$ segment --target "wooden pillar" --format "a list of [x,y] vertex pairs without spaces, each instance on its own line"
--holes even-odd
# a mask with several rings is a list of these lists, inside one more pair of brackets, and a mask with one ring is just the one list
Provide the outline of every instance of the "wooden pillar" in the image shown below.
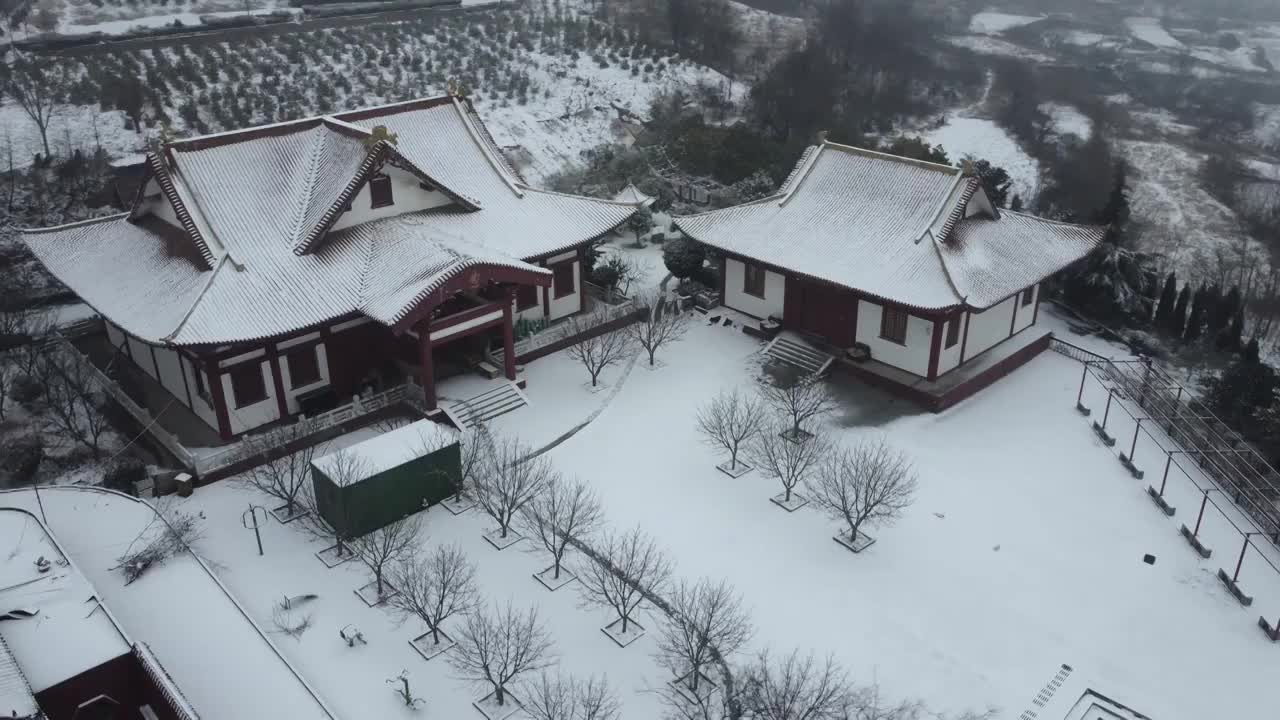
[[960,356],[957,366],[963,365],[966,359],[967,343],[968,330],[972,319],[972,313],[967,310],[962,309],[959,314],[959,321],[963,323]]
[[1035,325],[1038,319],[1038,311],[1040,306],[1041,294],[1041,288],[1040,284],[1035,286],[1032,286],[1035,293],[1035,300],[1033,314],[1032,325]]
[[937,379],[943,335],[945,331],[945,323],[942,316],[935,316],[933,320],[933,330],[931,339],[929,359],[927,373],[927,379],[931,381]]
[[229,418],[229,410],[220,373],[216,359],[208,359],[205,364],[205,370],[207,386],[213,405],[218,424],[219,435],[223,441],[230,441],[233,436]]
[[437,408],[434,380],[434,370],[432,352],[432,347],[429,330],[429,317],[420,322],[417,329],[419,345],[420,369],[420,380],[423,387],[425,403],[428,410],[433,410]]
[[1010,324],[1009,337],[1012,337],[1016,326],[1017,318],[1021,306],[1022,298],[1022,292],[1018,292],[1013,297],[1013,310]]
[[284,387],[282,373],[279,360],[279,354],[277,346],[273,343],[266,346],[266,353],[272,373],[273,382],[280,419],[288,418],[290,414]]
[[[554,285],[554,280],[552,285],[540,288],[540,292],[542,300],[544,322],[549,323],[550,319],[550,300]],[[541,267],[548,267],[545,260],[539,263]]]
[[505,375],[508,380],[512,381],[516,380],[513,322],[514,289],[510,285],[504,290],[503,317],[502,322],[504,367]]

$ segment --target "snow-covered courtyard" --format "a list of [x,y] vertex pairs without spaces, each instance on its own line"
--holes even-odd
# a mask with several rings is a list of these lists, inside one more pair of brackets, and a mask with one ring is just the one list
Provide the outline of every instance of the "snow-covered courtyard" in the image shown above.
[[[1258,603],[1243,611],[1213,575],[1233,558],[1224,528],[1206,526],[1202,533],[1225,533],[1215,558],[1202,562],[1148,498],[1074,409],[1081,365],[1050,352],[947,413],[931,416],[842,377],[831,381],[842,405],[825,429],[841,444],[880,433],[912,459],[921,480],[916,501],[897,525],[871,530],[878,543],[857,556],[831,540],[835,526],[811,507],[789,514],[768,501],[781,488],[755,471],[734,480],[714,467],[722,458],[699,440],[695,411],[723,387],[749,388],[760,376],[760,344],[736,329],[699,323],[650,370],[644,362],[609,370],[602,393],[584,389],[585,372],[562,352],[528,366],[530,405],[500,419],[493,428],[542,447],[590,418],[590,422],[548,452],[558,471],[587,481],[601,496],[608,526],[619,529],[640,525],[671,555],[678,577],[726,579],[740,592],[756,626],[750,650],[831,652],[863,684],[876,683],[889,699],[922,698],[937,713],[999,708],[998,717],[1017,717],[1064,662],[1092,679],[1093,689],[1154,718],[1264,717],[1280,656],[1254,625],[1258,613],[1280,612],[1280,578],[1255,571],[1250,578]],[[207,518],[197,549],[281,652],[339,717],[351,719],[410,716],[388,681],[404,671],[432,717],[480,717],[470,704],[485,692],[458,679],[443,657],[427,661],[408,643],[425,629],[384,609],[369,607],[353,592],[371,577],[355,560],[329,570],[314,554],[322,546],[295,526],[265,521],[262,557],[241,519],[248,505],[272,503],[233,479],[199,489],[182,507]],[[601,632],[611,613],[581,605],[576,583],[551,593],[531,576],[550,563],[531,539],[500,552],[480,537],[492,523],[476,509],[457,516],[437,506],[424,514],[427,546],[457,543],[476,564],[485,600],[537,607],[553,638],[559,670],[581,676],[605,674],[622,699],[625,718],[655,718],[662,712],[654,688],[669,680],[653,657],[658,616],[639,615],[649,634],[623,649]],[[311,628],[296,638],[274,630],[281,597],[317,594],[307,606]],[[53,530],[72,548],[87,546],[105,529],[72,513],[54,513]],[[134,614],[129,594],[104,588],[107,600]],[[356,627],[368,643],[349,648],[338,633]],[[104,566],[84,568],[95,583],[111,582]],[[79,562],[107,564],[112,553],[97,552]],[[1194,503],[1179,495],[1179,522]],[[106,540],[114,548],[131,537]]]

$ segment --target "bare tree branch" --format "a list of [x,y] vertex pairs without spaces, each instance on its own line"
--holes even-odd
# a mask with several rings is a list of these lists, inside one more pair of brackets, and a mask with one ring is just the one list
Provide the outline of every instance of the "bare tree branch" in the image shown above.
[[658,657],[694,694],[698,693],[703,667],[716,658],[725,661],[740,650],[750,638],[753,632],[749,615],[742,605],[741,597],[724,581],[714,582],[704,578],[694,583],[683,581],[677,584],[669,597],[671,614],[663,626],[658,642]]
[[752,463],[764,474],[780,481],[784,488],[783,505],[791,504],[794,489],[806,481],[816,469],[821,460],[831,451],[831,445],[824,435],[814,435],[806,440],[791,440],[784,436],[793,428],[787,424],[778,424],[764,429],[748,447],[748,455]]
[[654,366],[658,350],[683,338],[688,328],[688,315],[677,312],[675,304],[664,302],[658,292],[650,291],[636,298],[637,305],[646,310],[645,315],[638,321],[626,326],[625,331],[630,335],[633,342],[641,347],[647,355],[650,367]]
[[594,675],[582,680],[559,673],[552,675],[544,671],[537,680],[522,686],[523,708],[532,720],[619,720],[621,706],[618,697],[608,685],[606,678]]
[[109,428],[97,379],[88,364],[88,360],[81,357],[73,349],[66,348],[53,351],[44,356],[38,372],[43,381],[48,410],[47,422],[51,430],[64,436],[89,449],[96,460],[101,457],[101,439]]
[[499,525],[500,537],[506,538],[515,518],[537,496],[556,474],[546,455],[533,456],[532,449],[513,438],[492,438],[473,482],[478,505]]
[[591,385],[596,388],[600,374],[609,367],[619,364],[632,353],[631,337],[623,330],[600,332],[599,328],[609,321],[607,316],[575,315],[566,322],[565,336],[578,337],[578,341],[567,349],[569,356],[580,362],[587,370],[591,378]]
[[558,475],[551,478],[525,509],[523,514],[532,533],[553,557],[553,578],[559,580],[563,559],[571,543],[593,533],[601,523],[603,515],[599,499],[589,486],[580,480],[566,480]]
[[329,513],[333,518],[326,518],[322,511],[322,503],[310,485],[304,484],[298,498],[306,513],[301,520],[304,528],[315,537],[332,541],[335,547],[335,556],[340,557],[351,554],[351,549],[347,545],[354,510],[342,489],[362,480],[367,476],[370,465],[367,460],[348,448],[324,456],[321,472],[340,489],[334,496],[334,504]]
[[388,604],[402,614],[402,618],[413,616],[421,620],[431,632],[434,645],[441,643],[441,625],[447,620],[457,615],[471,612],[479,605],[479,592],[475,580],[476,568],[457,544],[436,547],[430,554],[411,553],[398,561],[389,572],[390,582],[399,592],[388,599]]
[[44,156],[49,157],[48,129],[56,112],[58,102],[66,90],[66,79],[61,67],[50,62],[19,56],[9,67],[5,79],[4,88],[7,94],[14,99],[37,128],[41,138]]
[[762,388],[761,393],[765,400],[779,415],[788,418],[791,426],[789,437],[797,441],[802,440],[808,433],[803,426],[808,422],[834,412],[837,406],[835,399],[822,379],[812,375],[806,375],[801,377],[782,380],[779,385],[767,384]]
[[479,609],[468,614],[465,622],[458,633],[457,646],[449,658],[450,663],[463,680],[491,686],[495,703],[500,706],[506,706],[508,686],[521,675],[543,669],[551,664],[552,642],[534,607],[522,612],[517,610],[509,600],[505,605]]
[[258,465],[247,472],[242,479],[244,483],[271,497],[284,503],[284,519],[291,518],[300,507],[300,498],[304,488],[311,480],[311,464],[318,446],[304,441],[313,433],[314,424],[304,419],[247,439],[248,454],[269,457],[281,447],[299,446],[298,450]]
[[848,525],[850,542],[855,542],[863,523],[885,522],[897,518],[913,501],[917,485],[915,473],[906,456],[890,447],[884,439],[863,440],[851,450],[840,449],[826,455],[808,486],[813,501],[832,517]]
[[757,396],[740,393],[737,389],[722,391],[709,403],[697,411],[697,427],[707,444],[718,449],[722,449],[730,454],[730,470],[737,470],[739,452],[743,445],[759,433],[767,417],[762,402]]
[[598,557],[583,563],[577,574],[582,584],[582,594],[586,601],[612,608],[622,622],[620,633],[627,634],[633,613],[647,600],[646,594],[661,594],[672,574],[672,563],[648,535],[637,527],[623,533],[606,531],[593,540],[593,546]]
[[848,674],[830,655],[820,663],[811,653],[803,656],[796,650],[778,660],[774,660],[764,650],[745,671],[740,679],[745,681],[744,703],[751,717],[761,720],[794,720],[800,718],[811,720],[847,720],[854,705],[854,694]]
[[386,568],[414,554],[420,549],[421,535],[421,515],[413,514],[390,523],[358,537],[351,539],[349,543],[351,551],[374,573],[377,595],[380,601],[384,598],[384,579]]

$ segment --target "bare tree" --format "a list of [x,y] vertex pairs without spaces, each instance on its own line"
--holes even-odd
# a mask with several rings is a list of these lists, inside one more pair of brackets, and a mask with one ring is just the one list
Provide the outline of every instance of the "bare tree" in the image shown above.
[[[332,506],[325,508],[311,486],[304,484],[298,499],[306,513],[302,521],[305,529],[314,536],[333,541],[336,558],[351,554],[351,549],[347,547],[351,523],[354,517],[353,510],[344,492],[334,493]],[[328,455],[317,463],[325,476],[341,490],[365,478],[370,466],[366,459],[347,448]]]
[[19,56],[10,66],[5,78],[5,91],[17,103],[36,126],[41,138],[44,157],[50,156],[48,129],[56,112],[57,104],[66,89],[65,76],[54,63]]
[[[780,481],[784,489],[781,503],[783,507],[791,508],[795,488],[806,481],[815,470],[820,462],[831,451],[831,445],[823,435],[815,435],[803,442],[793,441],[783,436],[789,427],[782,425],[768,427],[756,437],[748,448],[748,454],[751,460],[762,473]],[[800,504],[805,501],[798,495],[794,496]]]
[[787,437],[798,442],[804,440],[810,433],[802,427],[810,421],[832,413],[836,408],[836,401],[823,380],[815,375],[807,375],[802,377],[782,380],[779,384],[766,384],[760,392],[766,401],[779,415],[787,418],[790,424]]
[[596,557],[584,563],[578,573],[583,589],[583,596],[587,601],[612,608],[617,614],[621,623],[620,634],[627,634],[635,611],[648,600],[648,594],[659,595],[669,582],[672,572],[672,565],[665,553],[661,551],[651,537],[637,527],[623,533],[605,530],[594,542]]
[[109,428],[97,379],[89,366],[89,361],[77,356],[75,350],[68,348],[49,353],[41,364],[45,395],[48,407],[48,424],[50,429],[89,449],[95,459],[101,458],[101,439]]
[[617,696],[608,685],[606,677],[594,675],[582,680],[559,673],[552,675],[544,671],[537,680],[522,686],[524,712],[534,720],[617,720],[620,716],[620,703]]
[[[243,482],[263,493],[283,503],[283,507],[273,510],[281,521],[292,519],[301,508],[300,499],[304,488],[311,480],[311,465],[317,446],[304,441],[313,433],[314,424],[304,419],[246,440],[249,455],[271,458],[280,447],[299,447],[298,451],[275,457],[254,467],[243,476]],[[283,517],[278,511],[283,510]]]
[[596,387],[600,376],[605,369],[620,363],[632,353],[631,336],[623,330],[600,331],[601,326],[609,321],[607,316],[573,316],[566,322],[565,336],[580,338],[567,349],[569,356],[579,361],[587,370],[591,378],[592,387]]
[[559,580],[563,559],[571,542],[594,532],[601,522],[603,515],[599,499],[587,484],[580,480],[569,481],[555,474],[543,487],[523,511],[526,521],[532,532],[553,558],[553,579]]
[[812,500],[832,517],[847,524],[849,532],[848,540],[856,546],[859,532],[865,523],[885,522],[896,518],[912,503],[917,486],[916,476],[911,464],[905,455],[889,446],[883,438],[873,440],[863,440],[852,449],[840,449],[830,453],[823,459],[809,483]]
[[545,455],[533,456],[532,449],[511,438],[493,438],[488,452],[474,481],[477,503],[498,525],[500,538],[506,538],[514,519],[543,489],[556,474],[549,460]]
[[460,464],[455,489],[454,500],[459,501],[469,496],[470,489],[474,487],[477,476],[481,472],[487,458],[491,455],[493,439],[484,423],[479,423],[463,431],[460,440]]
[[742,605],[741,598],[726,581],[714,582],[705,578],[693,583],[680,581],[669,596],[670,612],[668,620],[664,623],[658,643],[658,654],[664,664],[691,690],[697,695],[704,666],[715,658],[726,661],[749,640],[753,632],[750,617]]
[[384,577],[388,567],[413,554],[418,550],[421,539],[421,515],[413,514],[392,522],[348,541],[352,552],[366,564],[375,577],[377,596],[380,602],[384,597]]
[[11,360],[7,353],[0,353],[0,422],[5,421],[5,414],[9,396],[14,381],[17,376],[17,368]]
[[848,673],[830,656],[820,663],[812,654],[804,655],[795,650],[778,660],[771,658],[765,650],[738,677],[745,686],[743,704],[752,717],[761,720],[847,720],[854,705],[854,693]]
[[682,339],[687,332],[689,315],[676,312],[673,303],[665,302],[658,292],[649,292],[637,298],[637,305],[646,311],[642,318],[638,321],[626,326],[625,330],[631,337],[633,342],[640,346],[646,353],[651,367],[655,365],[657,351],[664,346]]
[[762,402],[757,396],[740,393],[737,389],[721,391],[711,402],[697,411],[697,427],[707,444],[730,453],[730,464],[728,470],[732,475],[739,472],[738,456],[741,447],[759,433],[767,417]]
[[437,546],[429,555],[411,554],[403,558],[390,569],[390,580],[399,592],[387,601],[405,617],[416,616],[430,629],[433,645],[441,644],[441,624],[454,616],[471,612],[479,605],[479,592],[475,580],[476,568],[457,544]]
[[47,381],[50,365],[45,361],[50,352],[51,340],[55,339],[56,324],[52,313],[38,310],[18,310],[0,313],[0,326],[8,327],[5,333],[25,340],[11,351],[21,373],[43,384]]
[[549,635],[538,617],[536,606],[519,612],[509,599],[505,605],[479,609],[467,614],[465,622],[458,633],[457,647],[450,657],[450,663],[462,679],[492,687],[493,703],[499,706],[506,706],[508,686],[523,674],[540,670],[551,664],[552,643]]

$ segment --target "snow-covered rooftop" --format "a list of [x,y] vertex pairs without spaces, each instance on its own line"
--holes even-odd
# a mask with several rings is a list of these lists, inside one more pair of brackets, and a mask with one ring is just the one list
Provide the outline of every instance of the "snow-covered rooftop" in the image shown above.
[[825,142],[807,152],[777,195],[742,205],[677,219],[677,224],[687,234],[719,249],[907,306],[933,310],[965,306],[984,309],[1041,280],[1088,253],[1101,240],[1101,229],[1050,222],[1029,215],[995,212],[976,178],[966,177],[960,169]]
[[655,202],[656,198],[642,192],[633,184],[629,183],[628,185],[615,195],[613,199],[618,202],[631,204],[637,207],[647,207],[651,205]]
[[313,464],[337,483],[335,464],[342,453],[352,456],[359,462],[360,478],[349,478],[347,482],[357,482],[391,469],[458,442],[460,434],[452,428],[428,419],[423,419],[368,439],[338,451],[313,460]]
[[[127,586],[117,567],[117,559],[143,532],[157,528],[157,514],[147,503],[114,493],[80,487],[48,487],[40,492],[50,531],[83,574],[87,585],[70,596],[66,608],[78,620],[105,614],[102,608],[89,616],[90,605],[84,601],[94,591],[133,640],[147,645],[202,718],[286,718],[302,720],[334,720],[335,716],[213,574],[194,554],[183,553],[149,569],[142,577]],[[0,515],[38,512],[34,492],[23,490],[0,491]],[[41,626],[32,639],[43,644],[42,662],[64,662],[59,653],[48,653],[48,647],[76,647],[102,638],[81,639],[59,638]],[[0,530],[5,538],[23,530],[9,522]],[[12,622],[0,623],[7,641]]]
[[11,652],[0,635],[0,716],[25,720],[36,717],[39,712],[32,690]]
[[[0,612],[25,611],[35,615],[0,622],[0,635],[11,651],[33,691],[39,692],[132,651],[130,643],[113,619],[100,605],[96,591],[58,546],[35,516],[21,509],[0,508],[0,546],[9,549],[0,559]],[[48,570],[41,571],[37,565],[42,558]]]
[[[181,345],[245,342],[285,334],[354,314],[363,314],[390,326],[400,322],[433,290],[469,268],[497,267],[522,272],[527,282],[545,281],[548,272],[521,261],[553,254],[605,233],[635,212],[635,204],[553,193],[530,188],[505,160],[469,104],[448,96],[178,141],[149,158],[149,176],[164,198],[139,197],[129,214],[26,233],[26,243],[51,272],[108,319],[143,341]],[[430,208],[406,207],[405,213],[379,219],[345,214],[351,198],[381,168],[392,168],[420,179],[424,190],[442,197]],[[378,142],[372,130],[381,124],[392,134]]]

